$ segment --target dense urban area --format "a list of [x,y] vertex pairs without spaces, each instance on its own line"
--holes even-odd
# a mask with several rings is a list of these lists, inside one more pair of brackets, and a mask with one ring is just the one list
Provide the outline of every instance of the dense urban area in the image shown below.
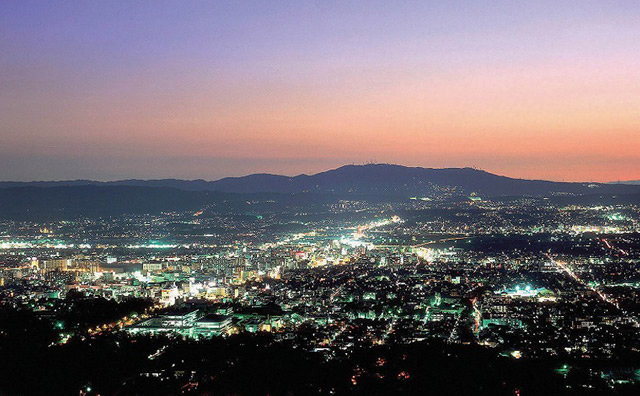
[[327,203],[270,208],[269,200],[248,201],[236,212],[207,206],[195,211],[42,221],[0,221],[0,369],[3,373],[0,394],[123,394],[353,394],[404,393],[520,395],[543,394],[639,394],[640,386],[640,207],[632,204],[567,204],[543,198],[489,199],[475,194],[459,199],[411,198],[387,202],[347,199]]

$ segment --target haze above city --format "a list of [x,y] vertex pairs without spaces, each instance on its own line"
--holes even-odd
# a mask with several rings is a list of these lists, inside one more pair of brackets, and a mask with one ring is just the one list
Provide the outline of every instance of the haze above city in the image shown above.
[[429,167],[476,167],[512,177],[566,181],[605,181],[640,179],[640,41],[640,5],[634,1],[540,1],[526,5],[507,1],[479,2],[277,2],[177,2],[141,1],[135,3],[14,1],[0,3],[0,180],[28,180],[161,178],[212,179],[261,172],[291,175],[315,173],[350,163],[383,162]]

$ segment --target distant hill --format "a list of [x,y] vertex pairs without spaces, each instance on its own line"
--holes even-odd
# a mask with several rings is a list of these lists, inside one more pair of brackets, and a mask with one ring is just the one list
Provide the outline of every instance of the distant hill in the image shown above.
[[640,180],[631,180],[627,181],[618,181],[607,183],[610,184],[618,184],[635,185],[640,185]]
[[203,180],[190,180],[168,179],[149,180],[132,179],[105,182],[89,180],[44,181],[20,182],[16,182],[10,181],[0,182],[0,188],[31,187],[49,187],[92,186],[119,186],[142,187],[153,187],[174,188],[187,191],[214,191],[209,187],[210,182]]
[[384,164],[371,164],[369,165],[349,165],[312,175],[285,176],[268,174],[256,174],[240,177],[224,178],[216,181],[167,179],[157,180],[139,180],[135,179],[109,182],[100,182],[85,180],[50,182],[0,182],[0,188],[22,187],[26,186],[37,187],[83,186],[125,186],[171,188],[186,191],[215,191],[231,193],[279,193],[284,194],[308,192],[312,193],[359,194],[394,196],[460,196],[475,193],[488,197],[511,196],[548,196],[562,194],[588,195],[593,194],[631,194],[640,193],[640,186],[624,184],[586,183],[573,183],[518,179],[492,174],[485,171],[469,168],[451,168],[437,169]]
[[91,217],[114,216],[125,214],[135,214],[158,213],[164,211],[185,210],[196,209],[222,198],[219,193],[207,192],[193,192],[167,188],[160,188],[125,186],[72,185],[68,186],[40,187],[29,186],[0,189],[0,218],[41,220],[50,219],[63,219],[81,216]]
[[217,191],[234,192],[274,192],[285,193],[308,192],[376,194],[389,195],[419,195],[423,196],[464,195],[475,193],[486,196],[548,196],[558,194],[624,194],[640,192],[640,188],[635,186],[613,185],[598,183],[572,183],[516,179],[489,173],[485,171],[469,168],[449,168],[439,169],[380,164],[350,165],[309,176],[303,175],[292,177],[258,174],[242,177],[222,179],[209,184],[211,188]]
[[166,179],[162,180],[127,180],[111,182],[98,182],[86,180],[51,182],[0,182],[0,219],[30,219],[35,220],[114,216],[125,214],[150,214],[173,211],[198,210],[205,208],[210,212],[244,214],[289,211],[321,205],[341,199],[359,199],[378,202],[405,201],[411,197],[425,197],[458,199],[473,193],[496,199],[510,199],[525,196],[552,198],[549,202],[568,204],[572,203],[607,204],[640,203],[640,185],[585,183],[564,183],[545,181],[513,179],[470,168],[433,169],[390,165],[351,165],[313,175],[286,176],[258,174],[215,181]]
[[336,196],[329,194],[279,194],[271,193],[239,194],[214,191],[190,191],[166,187],[150,187],[107,185],[73,185],[69,186],[39,187],[29,186],[0,188],[0,219],[45,221],[50,220],[61,220],[82,217],[93,218],[126,215],[158,214],[162,212],[204,211],[203,218],[215,214],[248,216],[255,219],[260,214],[289,211],[304,207],[306,209],[335,202]]

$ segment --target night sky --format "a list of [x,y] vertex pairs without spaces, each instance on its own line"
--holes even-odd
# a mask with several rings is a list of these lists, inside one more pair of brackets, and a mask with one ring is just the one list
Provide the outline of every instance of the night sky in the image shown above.
[[326,1],[42,1],[4,0],[0,2],[0,180],[26,180],[160,178],[212,179],[258,172],[289,174],[312,173],[350,163],[385,162],[428,167],[473,166],[507,176],[556,180],[602,181],[640,179],[640,1],[619,1]]

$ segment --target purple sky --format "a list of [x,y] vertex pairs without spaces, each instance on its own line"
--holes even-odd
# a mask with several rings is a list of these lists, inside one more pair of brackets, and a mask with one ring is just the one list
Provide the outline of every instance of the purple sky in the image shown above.
[[474,166],[508,176],[562,180],[599,180],[640,179],[640,2],[636,1],[306,1],[44,1],[4,0],[0,8],[0,180],[166,178],[209,179],[258,172],[291,174],[312,173],[348,163],[387,162],[429,167]]

